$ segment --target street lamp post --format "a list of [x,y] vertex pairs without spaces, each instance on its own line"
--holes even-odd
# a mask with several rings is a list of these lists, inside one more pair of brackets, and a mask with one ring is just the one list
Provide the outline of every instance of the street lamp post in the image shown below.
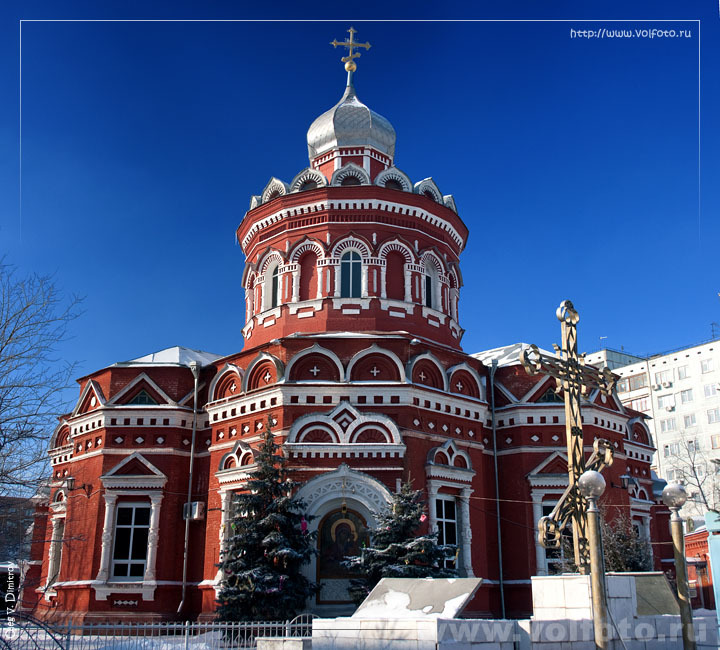
[[682,521],[679,515],[679,511],[687,500],[687,492],[681,484],[667,484],[662,493],[663,502],[671,510],[670,527],[673,544],[675,561],[677,590],[680,609],[684,650],[695,650],[696,648],[691,606],[689,592]]
[[607,632],[607,605],[605,587],[605,576],[600,527],[600,516],[597,506],[597,500],[605,491],[606,483],[602,475],[596,471],[590,470],[583,473],[578,480],[578,489],[588,503],[587,516],[589,549],[590,553],[591,583],[595,645],[598,650],[606,650],[610,648],[610,643]]

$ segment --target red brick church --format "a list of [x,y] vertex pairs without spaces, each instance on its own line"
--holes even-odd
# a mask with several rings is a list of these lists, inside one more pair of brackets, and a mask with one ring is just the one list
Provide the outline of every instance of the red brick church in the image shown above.
[[[312,122],[307,135],[309,165],[288,182],[273,177],[251,203],[235,234],[245,256],[243,281],[246,303],[243,350],[227,357],[176,347],[112,365],[80,379],[80,395],[72,412],[63,417],[51,440],[52,490],[38,508],[32,558],[23,603],[44,618],[93,622],[213,617],[218,583],[217,563],[232,515],[230,499],[254,470],[254,452],[269,417],[308,510],[318,534],[319,553],[306,572],[323,587],[307,608],[323,615],[348,611],[348,576],[333,558],[336,545],[356,550],[401,482],[409,479],[425,492],[429,516],[425,525],[459,548],[455,563],[461,574],[485,579],[470,609],[477,615],[500,615],[499,538],[503,552],[504,594],[508,615],[526,615],[531,611],[530,576],[557,571],[562,559],[537,544],[537,519],[548,513],[568,483],[563,405],[554,392],[554,379],[528,375],[519,362],[520,344],[473,355],[463,351],[459,296],[463,285],[459,259],[469,236],[452,196],[443,192],[430,177],[413,181],[394,164],[396,137],[392,124],[361,102],[353,85],[351,60],[347,86],[339,102]],[[642,416],[623,407],[617,398],[592,393],[583,408],[587,451],[597,435],[615,446],[615,463],[605,471],[608,486],[605,501],[623,508],[643,535],[658,541],[667,530],[650,464],[655,450]],[[492,386],[489,369],[493,358],[499,362]],[[654,545],[657,568],[665,546]],[[500,492],[495,491],[495,458]]]

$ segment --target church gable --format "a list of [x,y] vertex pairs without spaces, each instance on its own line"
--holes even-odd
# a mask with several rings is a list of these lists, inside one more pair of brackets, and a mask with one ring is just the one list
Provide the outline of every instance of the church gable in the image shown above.
[[95,381],[91,379],[87,382],[73,411],[72,416],[82,415],[105,405],[106,401],[101,388]]
[[597,389],[593,394],[591,401],[597,405],[621,413],[625,413],[625,409],[619,401],[614,395],[606,395]]
[[529,478],[546,476],[567,475],[568,471],[568,464],[567,457],[563,454],[557,451],[548,456],[528,474]]
[[119,405],[153,405],[168,404],[175,405],[176,403],[164,390],[145,373],[141,373],[109,400],[108,404]]
[[567,473],[567,461],[562,459],[559,457],[555,457],[549,462],[543,468],[536,473],[541,474],[562,474]]
[[140,452],[135,452],[128,456],[99,478],[106,489],[119,488],[162,488],[167,481],[167,476],[148,460]]

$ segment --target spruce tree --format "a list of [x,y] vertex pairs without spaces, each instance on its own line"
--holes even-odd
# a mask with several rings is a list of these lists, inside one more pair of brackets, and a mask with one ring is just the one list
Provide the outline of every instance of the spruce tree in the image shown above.
[[371,534],[371,545],[363,549],[360,556],[347,559],[344,564],[362,577],[351,580],[349,592],[355,602],[359,604],[383,577],[413,578],[433,577],[438,578],[458,577],[457,570],[445,566],[446,561],[456,557],[456,547],[451,545],[441,545],[437,543],[437,534],[417,535],[417,531],[426,517],[426,510],[420,490],[413,490],[410,482],[404,482],[399,493],[393,494],[393,500],[386,510],[376,514],[378,526]]
[[266,620],[286,620],[304,609],[306,600],[318,590],[301,572],[302,566],[308,562],[315,551],[314,535],[307,532],[307,518],[303,515],[304,503],[290,495],[298,483],[288,480],[284,468],[285,459],[277,453],[279,447],[274,442],[272,432],[272,419],[268,418],[263,441],[255,456],[257,468],[248,480],[245,492],[234,496],[234,515],[230,522],[231,534],[221,555],[220,568],[222,576],[218,598],[218,618],[223,621]]

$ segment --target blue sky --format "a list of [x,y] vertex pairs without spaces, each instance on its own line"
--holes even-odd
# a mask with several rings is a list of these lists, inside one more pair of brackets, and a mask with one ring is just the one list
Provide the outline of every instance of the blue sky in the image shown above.
[[[308,163],[305,135],[310,122],[340,99],[345,79],[339,53],[327,44],[334,38],[343,39],[351,23],[374,47],[360,58],[355,82],[360,99],[390,120],[397,131],[396,165],[416,181],[431,175],[444,193],[452,193],[471,234],[461,261],[465,285],[460,306],[465,348],[469,353],[522,340],[548,347],[560,337],[554,310],[562,299],[572,298],[581,313],[580,348],[593,351],[603,344],[644,354],[709,339],[711,321],[720,322],[718,147],[720,28],[717,3],[633,2],[476,4],[472,10],[452,1],[434,9],[413,3],[325,10],[322,4],[279,4],[273,13],[229,3],[41,2],[5,3],[0,11],[0,89],[0,250],[24,272],[52,273],[63,291],[85,295],[85,309],[61,355],[79,363],[79,374],[176,344],[228,355],[242,349],[243,297],[240,281],[244,260],[233,236],[253,194],[258,194],[272,175],[288,181]],[[570,29],[691,29],[691,38],[571,39]],[[18,90],[19,19],[70,19],[66,22],[24,22],[22,28],[22,210],[19,203]],[[257,19],[286,18],[289,22],[73,22],[77,19]],[[701,19],[701,121],[698,129],[698,23],[658,23],[655,19]],[[449,18],[507,19],[513,22],[437,22]],[[430,22],[403,22],[413,16]]]

